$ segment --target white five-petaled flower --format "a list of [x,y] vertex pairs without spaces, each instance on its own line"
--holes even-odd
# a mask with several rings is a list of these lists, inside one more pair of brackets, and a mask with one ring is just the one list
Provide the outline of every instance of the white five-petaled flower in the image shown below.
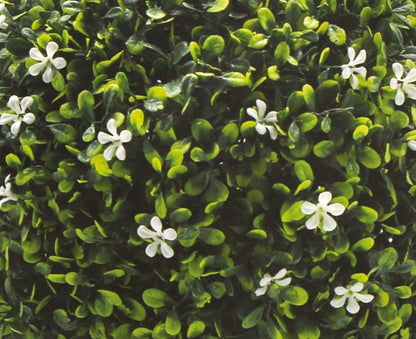
[[259,284],[260,287],[256,289],[255,294],[256,296],[260,296],[265,294],[267,291],[269,285],[274,284],[278,285],[279,286],[285,286],[289,285],[291,281],[291,277],[288,277],[284,278],[287,273],[287,269],[283,268],[274,276],[269,275],[271,274],[266,273],[260,281]]
[[162,255],[166,258],[170,258],[174,255],[174,251],[164,240],[174,241],[177,237],[177,232],[173,228],[169,228],[163,231],[162,230],[162,223],[159,217],[155,216],[151,218],[150,224],[154,231],[150,230],[149,228],[144,225],[139,226],[137,232],[140,237],[144,239],[151,239],[154,241],[147,246],[145,252],[149,257],[154,257],[158,251],[159,245],[161,250]]
[[0,189],[0,197],[5,197],[1,199],[0,200],[0,209],[5,202],[10,201],[18,201],[18,196],[14,193],[12,192],[11,187],[10,179],[11,175],[10,174],[5,178],[4,182],[4,186],[1,186]]
[[271,111],[265,115],[266,109],[266,104],[264,101],[257,99],[256,102],[257,110],[251,107],[246,110],[249,115],[256,120],[257,124],[255,128],[258,133],[262,135],[269,131],[271,139],[276,140],[278,135],[276,127],[272,124],[277,122],[277,111]]
[[0,125],[4,125],[12,121],[13,121],[11,128],[11,132],[14,137],[19,133],[22,121],[28,124],[32,124],[35,120],[35,114],[28,112],[27,114],[26,111],[33,103],[33,99],[29,96],[24,97],[19,103],[19,99],[16,95],[12,95],[9,99],[7,106],[11,108],[15,113],[3,113],[0,117]]
[[98,137],[98,141],[102,144],[111,143],[111,145],[107,147],[103,154],[105,159],[109,161],[113,158],[115,153],[118,159],[122,161],[125,160],[126,154],[125,147],[121,144],[131,141],[132,137],[132,133],[130,131],[126,130],[121,131],[119,135],[117,132],[116,123],[115,119],[111,118],[107,123],[107,129],[112,135],[103,132],[99,132]]
[[319,194],[318,200],[318,204],[314,204],[310,202],[306,201],[301,205],[301,210],[305,215],[309,215],[314,214],[307,220],[305,225],[307,229],[311,230],[316,228],[319,224],[322,216],[323,224],[323,230],[328,232],[333,230],[336,228],[337,224],[335,220],[328,213],[332,214],[334,216],[338,216],[344,213],[345,208],[341,203],[336,203],[328,205],[332,198],[331,192],[326,191]]
[[365,66],[355,67],[364,63],[366,60],[367,55],[364,49],[360,50],[359,54],[355,58],[355,50],[350,46],[347,51],[349,59],[349,63],[347,64],[341,65],[342,71],[342,78],[347,79],[352,78],[352,88],[355,89],[358,87],[359,81],[355,74],[359,74],[365,78],[367,73]]
[[374,296],[370,294],[357,293],[363,290],[364,286],[362,282],[358,282],[353,285],[349,285],[345,287],[339,286],[334,289],[335,294],[342,297],[340,298],[335,298],[330,301],[330,305],[335,308],[341,308],[345,303],[348,298],[347,308],[346,308],[349,313],[354,314],[358,313],[360,307],[356,299],[364,303],[370,303],[374,298]]
[[53,68],[60,69],[64,68],[67,64],[65,59],[61,57],[53,58],[59,47],[57,43],[52,41],[47,44],[46,49],[46,57],[38,49],[34,47],[30,49],[29,54],[31,58],[39,62],[29,67],[29,72],[32,76],[36,76],[40,74],[44,70],[42,78],[45,83],[49,83],[52,81],[53,73]]
[[409,83],[416,82],[416,68],[411,69],[409,73],[403,78],[402,77],[404,73],[404,69],[402,64],[395,62],[392,66],[395,76],[395,78],[390,79],[390,87],[397,90],[395,98],[395,104],[399,106],[403,104],[405,100],[405,93],[412,99],[416,100],[416,86]]

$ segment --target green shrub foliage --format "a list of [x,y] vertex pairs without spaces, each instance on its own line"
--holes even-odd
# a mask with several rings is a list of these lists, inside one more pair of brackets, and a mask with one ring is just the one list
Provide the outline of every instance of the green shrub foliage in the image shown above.
[[225,0],[203,1],[161,0],[19,0],[0,3],[0,179],[0,338],[13,338],[367,338],[409,338],[415,334],[416,224],[416,20],[415,3],[410,0]]

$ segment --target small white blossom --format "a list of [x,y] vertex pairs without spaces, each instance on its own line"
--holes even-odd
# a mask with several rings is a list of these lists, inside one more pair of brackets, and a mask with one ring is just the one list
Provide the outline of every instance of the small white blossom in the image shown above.
[[277,111],[271,111],[265,115],[266,109],[266,104],[264,101],[257,99],[256,102],[257,109],[251,108],[251,107],[246,110],[249,115],[256,120],[257,124],[255,128],[258,133],[262,135],[269,131],[271,139],[276,140],[278,135],[278,132],[276,128],[273,124],[277,122]]
[[1,14],[0,17],[0,29],[2,29],[3,30],[8,28],[8,23],[6,21],[7,18],[6,17],[4,14]]
[[122,161],[125,160],[126,154],[125,147],[121,144],[131,141],[132,137],[132,133],[128,130],[124,130],[120,132],[120,136],[117,132],[116,123],[115,119],[110,119],[107,123],[107,129],[111,134],[106,133],[102,132],[99,132],[98,137],[98,141],[102,144],[111,143],[111,145],[107,147],[103,154],[105,159],[109,161],[113,158],[115,153],[118,159]]
[[410,150],[415,151],[416,151],[416,140],[411,140],[407,142],[407,144]]
[[346,308],[349,313],[354,314],[358,313],[360,309],[359,304],[356,299],[364,303],[370,303],[374,299],[374,295],[367,294],[357,293],[363,290],[364,286],[362,282],[358,282],[353,285],[349,285],[345,287],[339,286],[334,289],[335,294],[342,297],[340,298],[335,298],[330,301],[330,305],[335,308],[339,308],[343,307],[347,299],[348,299],[347,307]]
[[9,99],[7,106],[12,109],[15,113],[2,113],[0,117],[0,125],[4,125],[12,121],[11,130],[12,135],[15,136],[19,133],[22,121],[28,124],[32,124],[35,120],[35,114],[28,112],[27,114],[26,111],[33,103],[33,99],[29,96],[24,97],[19,103],[19,99],[16,95],[12,95]]
[[151,239],[154,241],[147,246],[145,252],[147,256],[151,257],[155,256],[160,245],[162,255],[166,258],[170,258],[174,255],[174,251],[164,240],[174,241],[177,237],[177,232],[173,228],[169,228],[163,231],[162,230],[162,223],[159,217],[155,216],[151,218],[150,224],[154,231],[150,230],[149,228],[144,225],[139,226],[137,232],[140,237],[144,239]]
[[47,44],[46,49],[46,57],[38,49],[34,47],[30,49],[29,54],[31,58],[39,62],[29,67],[29,73],[33,76],[37,76],[43,71],[42,79],[45,83],[49,83],[52,81],[53,73],[53,68],[57,69],[61,69],[65,67],[67,63],[65,59],[61,57],[53,58],[59,47],[57,43],[52,41]]
[[390,79],[390,86],[393,90],[397,90],[395,98],[395,104],[399,106],[405,102],[405,92],[409,98],[416,100],[416,86],[409,83],[416,82],[416,68],[411,69],[409,73],[407,74],[405,78],[402,78],[404,71],[402,64],[395,62],[392,66],[395,76],[395,78]]
[[320,193],[318,200],[318,204],[314,204],[310,202],[306,201],[301,205],[301,210],[305,215],[309,215],[313,214],[311,218],[306,221],[306,228],[310,230],[315,229],[319,224],[322,217],[323,223],[323,230],[328,232],[333,230],[336,228],[337,224],[335,220],[328,213],[332,214],[334,216],[338,216],[344,213],[345,208],[341,203],[336,203],[329,205],[328,204],[332,199],[332,194],[328,191]]
[[267,291],[269,285],[274,284],[278,285],[279,286],[285,286],[289,285],[291,281],[291,277],[288,277],[284,278],[287,273],[287,269],[283,268],[274,276],[269,275],[271,274],[266,273],[260,281],[259,284],[260,287],[256,289],[255,294],[256,296],[260,296],[265,294]]
[[14,193],[12,192],[11,188],[10,179],[11,175],[10,174],[5,178],[4,185],[5,186],[1,186],[0,189],[0,197],[5,197],[1,199],[0,200],[0,209],[5,202],[10,201],[18,201],[18,196]]
[[367,73],[365,66],[355,67],[365,62],[367,57],[366,50],[360,50],[360,51],[357,57],[355,57],[355,50],[349,46],[348,51],[349,63],[347,64],[341,65],[342,71],[342,78],[347,79],[352,78],[352,88],[355,89],[358,87],[359,81],[355,74],[359,74],[365,78]]

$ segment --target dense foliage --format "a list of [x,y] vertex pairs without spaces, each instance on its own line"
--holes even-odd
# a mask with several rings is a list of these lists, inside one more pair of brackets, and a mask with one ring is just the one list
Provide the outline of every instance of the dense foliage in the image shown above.
[[416,250],[416,107],[416,8],[412,0],[215,0],[211,2],[172,0],[19,0],[0,4],[0,178],[4,183],[0,190],[0,338],[337,338],[409,338],[416,333]]

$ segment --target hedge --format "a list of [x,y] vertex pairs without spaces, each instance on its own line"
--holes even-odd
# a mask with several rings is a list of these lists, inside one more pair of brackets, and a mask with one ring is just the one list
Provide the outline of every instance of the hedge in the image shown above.
[[412,0],[220,0],[206,1],[160,0],[1,0],[0,9],[0,219],[0,338],[301,338],[410,338],[415,335],[416,225],[416,10]]

